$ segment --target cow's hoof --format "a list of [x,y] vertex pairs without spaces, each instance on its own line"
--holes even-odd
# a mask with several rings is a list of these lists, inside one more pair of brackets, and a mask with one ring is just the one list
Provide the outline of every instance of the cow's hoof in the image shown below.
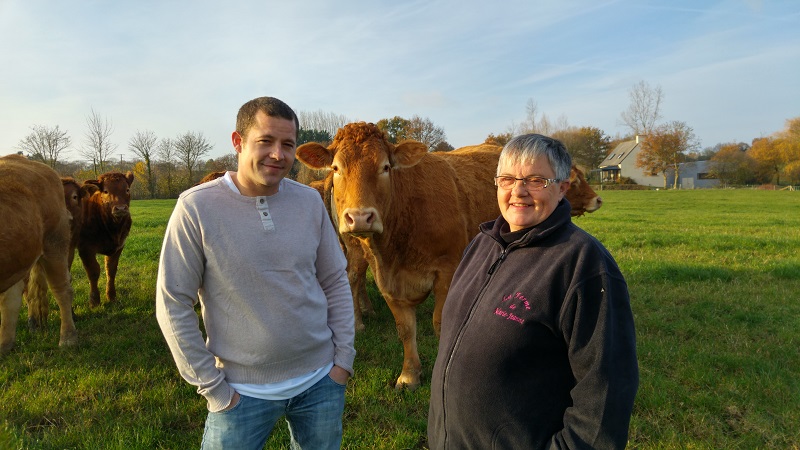
[[30,332],[34,332],[39,331],[42,327],[41,323],[39,321],[32,317],[31,316],[28,320],[28,328]]
[[5,344],[0,345],[0,356],[4,356],[11,352],[14,347],[14,343],[12,341],[11,343]]
[[415,390],[419,387],[420,383],[419,379],[415,380],[405,377],[401,375],[398,379],[395,385],[395,390],[406,390],[411,391]]
[[78,336],[76,331],[67,335],[61,336],[59,343],[59,347],[70,347],[78,345]]

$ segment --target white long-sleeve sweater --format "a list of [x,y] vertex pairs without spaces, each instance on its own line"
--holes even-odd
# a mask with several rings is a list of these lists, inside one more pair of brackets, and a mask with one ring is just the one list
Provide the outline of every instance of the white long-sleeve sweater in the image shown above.
[[[286,178],[281,182],[279,192],[271,196],[247,197],[234,192],[220,178],[188,190],[181,195],[169,220],[162,248],[158,273],[156,300],[156,316],[180,372],[208,401],[209,411],[216,411],[227,407],[234,393],[228,382],[263,384],[281,381],[307,373],[331,362],[351,372],[355,354],[352,297],[346,273],[346,262],[318,191]],[[202,334],[194,307],[200,301],[206,340]]]

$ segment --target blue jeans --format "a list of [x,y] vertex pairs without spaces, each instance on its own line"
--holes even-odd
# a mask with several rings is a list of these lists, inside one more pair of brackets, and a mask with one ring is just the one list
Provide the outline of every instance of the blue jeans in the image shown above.
[[206,450],[237,449],[250,449],[259,450],[263,448],[276,422],[281,416],[285,416],[289,426],[292,449],[340,449],[342,437],[342,417],[345,401],[345,386],[337,383],[327,375],[306,391],[288,400],[264,400],[241,395],[238,404],[228,411],[220,412],[208,412],[201,449]]

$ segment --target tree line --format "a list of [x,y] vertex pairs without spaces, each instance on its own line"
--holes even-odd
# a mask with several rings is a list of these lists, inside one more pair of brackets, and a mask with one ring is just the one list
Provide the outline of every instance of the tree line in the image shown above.
[[[723,143],[700,150],[700,144],[691,126],[684,122],[676,120],[661,122],[664,93],[660,86],[652,86],[641,80],[629,89],[629,106],[618,116],[629,132],[612,137],[595,126],[571,126],[564,115],[554,119],[541,112],[534,99],[528,99],[525,107],[526,117],[518,123],[511,123],[505,132],[488,134],[484,142],[502,146],[517,134],[536,133],[552,136],[562,141],[570,151],[574,162],[586,172],[590,181],[596,182],[592,172],[619,143],[639,137],[643,147],[635,164],[649,175],[663,175],[666,183],[667,173],[674,172],[677,183],[682,162],[712,160],[710,176],[719,179],[723,186],[762,183],[800,182],[800,117],[788,120],[784,129],[770,136],[756,138],[750,143]],[[206,159],[213,147],[200,131],[187,131],[172,138],[158,137],[152,130],[136,131],[127,144],[127,149],[136,156],[131,162],[113,157],[118,147],[112,140],[113,126],[111,120],[92,109],[86,120],[86,129],[79,150],[83,162],[71,162],[62,159],[63,153],[73,145],[71,136],[58,126],[32,125],[31,132],[17,144],[18,150],[32,159],[44,162],[65,176],[71,176],[79,180],[96,179],[99,174],[112,170],[133,171],[138,181],[132,187],[133,198],[173,198],[211,172],[237,169],[236,154],[232,152],[218,158]],[[415,115],[410,118],[396,117],[380,119],[376,124],[393,144],[410,138],[426,144],[431,152],[452,150],[443,128],[434,124],[430,119]],[[308,142],[330,143],[339,128],[353,121],[345,116],[320,110],[311,112],[299,111],[298,145]],[[296,162],[289,176],[306,183],[323,177]]]

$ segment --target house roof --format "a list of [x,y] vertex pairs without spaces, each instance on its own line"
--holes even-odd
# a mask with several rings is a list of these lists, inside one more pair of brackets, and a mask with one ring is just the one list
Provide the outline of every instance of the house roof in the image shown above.
[[601,168],[609,166],[617,166],[624,160],[633,153],[640,144],[636,140],[632,140],[623,142],[617,145],[600,164],[599,167]]

